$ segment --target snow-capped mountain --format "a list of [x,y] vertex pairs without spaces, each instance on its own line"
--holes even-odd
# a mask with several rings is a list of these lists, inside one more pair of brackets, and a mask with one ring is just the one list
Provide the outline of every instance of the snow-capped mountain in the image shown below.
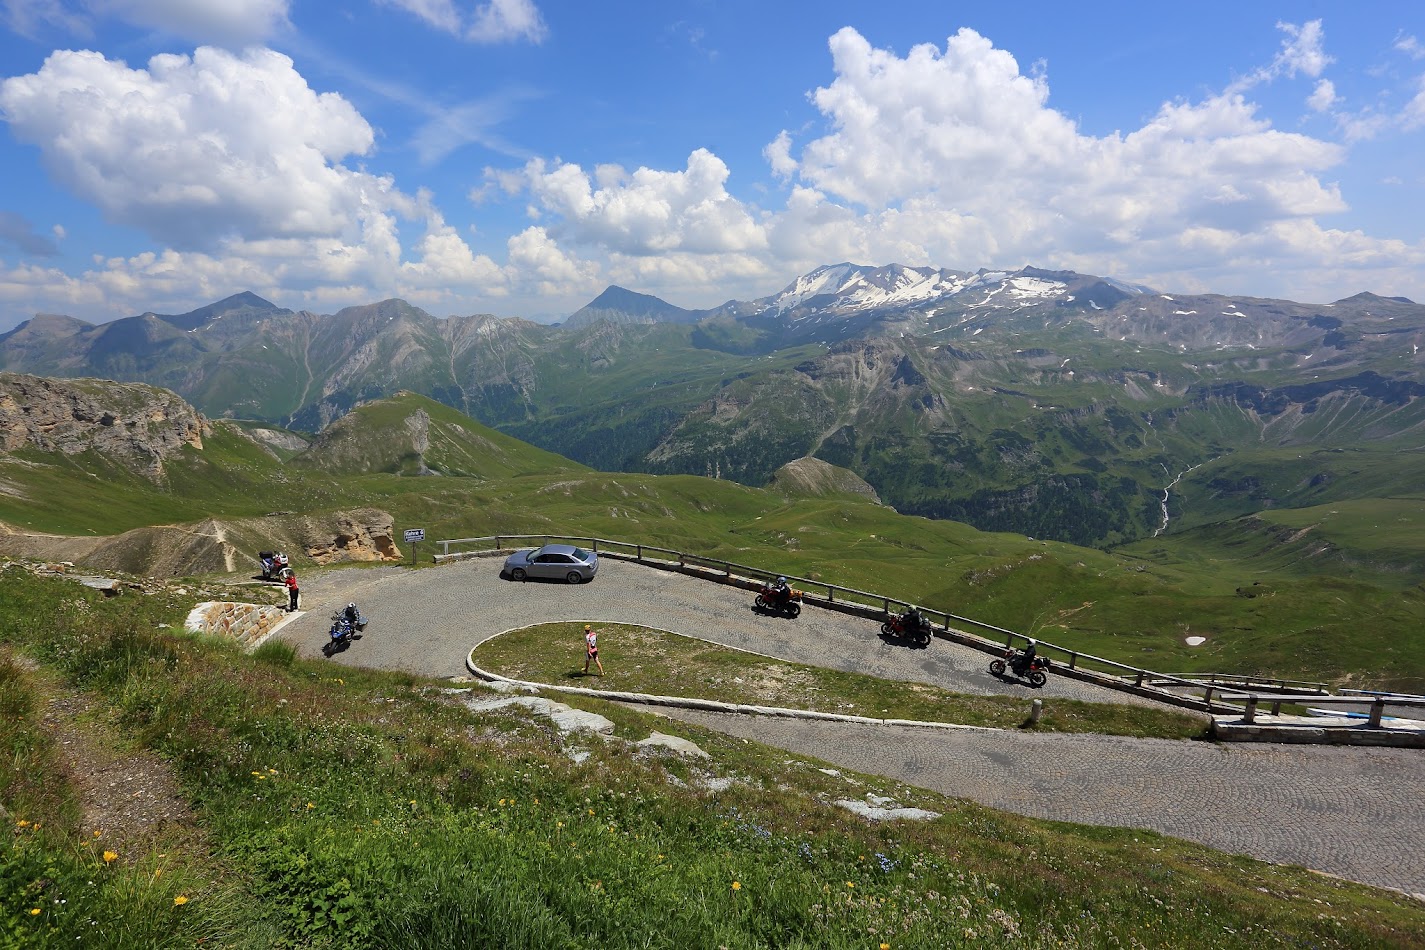
[[737,315],[777,316],[793,320],[934,307],[953,302],[961,307],[989,306],[1020,306],[1036,303],[1060,303],[1102,308],[1148,289],[1119,281],[1065,271],[1051,271],[1028,267],[1013,271],[980,270],[974,273],[935,268],[898,265],[868,266],[844,263],[820,267],[794,280],[779,293],[735,306]]

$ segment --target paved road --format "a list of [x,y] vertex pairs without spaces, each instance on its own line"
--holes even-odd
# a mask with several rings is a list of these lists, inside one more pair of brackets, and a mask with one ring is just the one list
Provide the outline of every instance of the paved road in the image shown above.
[[[1425,785],[1425,757],[1418,750],[1210,743],[989,731],[935,731],[720,715],[678,710],[676,717],[819,758],[842,767],[881,775],[1034,817],[1151,829],[1228,851],[1312,868],[1363,882],[1425,894],[1425,813],[1418,796]],[[474,644],[511,627],[557,619],[644,623],[795,661],[944,686],[960,692],[1124,702],[1132,697],[1054,676],[1042,691],[1000,681],[985,672],[986,655],[938,639],[924,650],[884,641],[870,621],[808,607],[797,621],[761,617],[749,609],[750,596],[742,590],[616,561],[605,561],[594,584],[511,583],[498,579],[499,560],[482,559],[413,572],[394,567],[332,572],[304,580],[304,615],[280,634],[305,656],[319,656],[331,613],[354,598],[372,618],[367,635],[330,662],[406,670],[436,677],[465,673],[464,658]],[[573,643],[571,663],[579,661],[581,644]]]

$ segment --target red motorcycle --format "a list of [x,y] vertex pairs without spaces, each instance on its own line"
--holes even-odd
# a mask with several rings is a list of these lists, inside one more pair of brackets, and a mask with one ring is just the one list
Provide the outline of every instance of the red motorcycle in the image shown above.
[[758,610],[784,614],[793,619],[799,616],[801,609],[802,592],[788,587],[776,587],[769,585],[763,585],[756,596],[754,603]]
[[989,670],[994,676],[1003,677],[1007,671],[1019,678],[1026,679],[1033,688],[1043,687],[1047,681],[1047,671],[1051,665],[1049,658],[1036,654],[1031,657],[1023,651],[1012,649],[1007,649],[1003,658],[995,659],[990,663]]
[[889,614],[887,620],[880,626],[883,634],[909,638],[919,646],[927,646],[933,637],[930,622],[917,612],[908,611],[902,614]]

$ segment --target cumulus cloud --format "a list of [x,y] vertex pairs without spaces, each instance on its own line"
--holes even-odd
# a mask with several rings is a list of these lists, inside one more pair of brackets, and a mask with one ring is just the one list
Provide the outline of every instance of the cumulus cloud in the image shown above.
[[351,234],[365,210],[400,203],[391,181],[346,168],[340,160],[370,151],[374,132],[361,115],[340,95],[312,91],[287,57],[267,49],[251,49],[239,55],[204,46],[191,56],[159,55],[144,69],[134,69],[93,52],[54,52],[37,73],[0,81],[0,112],[18,139],[38,145],[49,173],[76,194],[98,206],[112,221],[140,228],[167,245],[180,249],[210,248],[224,240]]
[[765,237],[746,207],[726,191],[729,170],[723,161],[705,148],[691,152],[685,171],[660,171],[642,167],[631,173],[616,165],[598,166],[592,174],[576,164],[560,163],[551,166],[536,158],[524,168],[522,184],[530,190],[541,209],[560,216],[573,240],[629,255],[648,255],[682,251],[705,254],[744,251],[765,244]]
[[[1345,158],[1340,145],[1275,128],[1241,92],[1230,89],[1197,102],[1170,101],[1137,130],[1100,137],[1084,135],[1071,120],[1050,106],[1047,76],[1022,74],[1014,57],[971,29],[950,36],[943,51],[932,45],[916,46],[904,56],[874,48],[849,27],[829,41],[837,78],[811,95],[829,129],[796,152],[786,131],[765,152],[775,172],[797,179],[786,208],[767,226],[772,248],[785,255],[966,266],[1062,262],[1069,248],[1088,259],[1121,259],[1130,275],[1159,265],[1153,256],[1180,254],[1190,233],[1194,255],[1230,258],[1230,246],[1253,235],[1290,233],[1292,226],[1347,207],[1337,187],[1320,176]],[[1320,68],[1319,29],[1309,24],[1293,33],[1275,68],[1305,72]]]
[[547,37],[547,27],[539,10],[531,0],[495,0],[475,6],[468,19],[463,16],[453,0],[381,0],[387,5],[405,10],[435,28],[477,43],[494,44],[524,40],[538,45]]
[[[25,255],[41,257],[51,257],[59,254],[58,246],[50,239],[36,232],[31,222],[22,215],[7,211],[0,211],[0,245],[8,244],[16,248]],[[63,237],[62,229],[55,231],[57,237]]]

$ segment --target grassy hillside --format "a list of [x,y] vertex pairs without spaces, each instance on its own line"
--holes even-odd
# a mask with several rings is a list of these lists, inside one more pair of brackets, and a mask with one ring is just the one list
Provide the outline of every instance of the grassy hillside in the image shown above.
[[[1408,898],[1294,869],[1265,865],[1150,833],[1033,821],[871,777],[822,772],[821,763],[591,699],[573,701],[612,720],[611,740],[565,736],[520,709],[475,711],[441,683],[298,661],[280,646],[245,657],[227,644],[173,634],[184,605],[165,593],[133,603],[11,570],[0,572],[0,641],[43,665],[0,663],[0,739],[22,769],[0,770],[0,797],[15,827],[0,846],[0,933],[20,946],[439,947],[461,946],[882,948],[1020,946],[1411,947],[1425,939],[1425,909]],[[138,749],[161,755],[193,811],[189,834],[145,839],[138,828],[92,828],[81,819],[86,791],[65,772],[39,711],[56,690],[68,704],[82,700],[111,727],[116,768]],[[933,821],[869,822],[831,803],[871,794],[936,812]],[[635,748],[653,729],[687,738],[709,754],[706,760]]]
[[[910,516],[849,497],[807,497],[784,487],[767,491],[707,477],[597,473],[500,435],[424,397],[409,395],[362,407],[311,450],[303,467],[282,465],[258,445],[220,424],[202,451],[190,450],[167,466],[168,484],[158,486],[98,457],[0,456],[0,520],[24,530],[80,535],[111,534],[142,526],[258,516],[280,511],[317,513],[365,507],[391,512],[399,528],[424,526],[430,539],[506,534],[571,534],[637,541],[877,592],[1042,637],[1070,648],[1164,671],[1240,672],[1425,691],[1425,598],[1420,503],[1411,497],[1267,512],[1137,543],[1113,553]],[[423,417],[424,448],[417,452],[410,421]],[[236,528],[229,537],[242,546],[248,537]],[[1187,646],[1189,635],[1208,638],[1202,646]],[[423,467],[442,477],[409,477]]]

